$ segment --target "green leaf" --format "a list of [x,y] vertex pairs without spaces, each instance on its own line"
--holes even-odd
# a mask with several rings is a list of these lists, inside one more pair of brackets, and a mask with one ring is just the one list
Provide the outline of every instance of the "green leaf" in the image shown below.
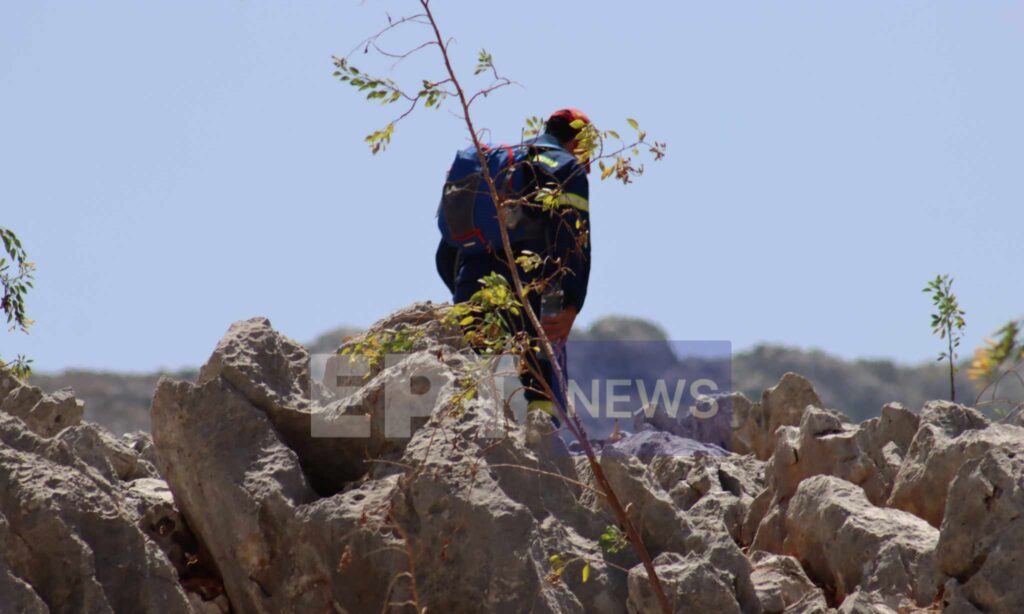
[[582,582],[585,583],[588,581],[590,574],[590,564],[588,561],[584,566],[582,570]]
[[627,123],[635,130],[639,130],[639,125],[637,121],[635,119],[631,118],[627,118]]

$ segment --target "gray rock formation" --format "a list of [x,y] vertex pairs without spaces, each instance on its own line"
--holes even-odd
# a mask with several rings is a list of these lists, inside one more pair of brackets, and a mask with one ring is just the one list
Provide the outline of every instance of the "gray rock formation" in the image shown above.
[[764,488],[764,463],[750,456],[706,454],[660,456],[653,458],[650,465],[655,480],[673,501],[674,505],[691,517],[720,521],[737,544],[742,544],[741,531],[749,509],[755,498]]
[[801,481],[813,475],[832,475],[861,486],[870,501],[877,505],[883,505],[892,489],[895,477],[907,449],[906,426],[912,436],[918,417],[901,407],[892,405],[884,407],[882,416],[859,425],[845,424],[833,413],[810,406],[803,415],[798,427],[781,427],[776,435],[776,447],[767,468],[770,484],[778,500],[786,500],[793,494]]
[[959,470],[950,488],[937,551],[940,570],[948,577],[945,599],[953,611],[969,611],[969,607],[985,612],[1004,613],[1024,611],[1024,573],[1020,559],[1024,551],[1024,458],[1019,452],[995,447],[978,458],[966,462]]
[[139,525],[136,511],[129,506],[125,487],[76,457],[71,447],[58,439],[44,439],[30,432],[21,420],[0,412],[0,514],[4,519],[2,559],[7,574],[15,576],[52,612],[188,612],[192,611],[174,568],[157,544],[150,540]]
[[916,415],[896,403],[883,407],[881,417],[869,420],[859,425],[846,424],[834,413],[811,406],[807,407],[798,427],[783,426],[777,430],[775,448],[765,470],[767,487],[750,503],[740,534],[740,542],[771,551],[780,551],[783,538],[783,521],[786,506],[803,480],[816,475],[829,475],[841,478],[861,487],[870,502],[882,506],[888,498],[918,420]]
[[[731,395],[732,402],[733,452],[740,454],[753,453],[758,459],[766,460],[771,456],[775,446],[775,433],[780,426],[795,426],[799,424],[807,406],[822,407],[822,403],[810,382],[795,373],[786,373],[776,385],[764,391],[760,403],[752,403],[740,394]],[[848,421],[842,414],[835,413],[841,420]]]
[[[617,522],[587,460],[573,452],[543,413],[513,417],[483,384],[473,398],[464,395],[476,358],[438,318],[444,306],[417,303],[370,327],[369,335],[402,335],[400,355],[374,357],[357,370],[347,355],[323,363],[323,381],[313,381],[307,351],[258,318],[232,324],[194,383],[163,379],[152,402],[153,438],[140,432],[118,437],[81,419],[82,405],[68,392],[50,395],[0,376],[0,612],[403,612],[412,604],[436,612],[661,612],[642,564],[617,535]],[[733,421],[723,437],[744,455],[680,436],[692,433],[655,415],[638,432],[596,444],[599,463],[651,554],[674,612],[901,612],[945,606],[951,612],[1015,612],[1024,610],[1019,556],[1024,549],[1024,428],[989,422],[970,408],[935,401],[920,416],[892,403],[878,417],[853,425],[840,413],[824,409],[809,382],[791,372],[754,402],[729,394]]]
[[23,384],[5,371],[0,371],[0,412],[19,418],[32,432],[44,437],[50,437],[66,427],[78,424],[81,420],[85,405],[76,399],[68,388],[47,395],[39,388]]
[[802,482],[785,510],[783,552],[799,559],[812,578],[821,584],[834,587],[837,602],[859,589],[909,598],[920,606],[932,604],[941,583],[935,559],[938,531],[919,518],[905,512],[872,506],[861,489],[851,483],[832,476],[815,476]]
[[[707,612],[736,613],[756,611],[752,605],[744,609],[737,600],[734,576],[726,570],[717,568],[713,560],[706,554],[689,553],[685,555],[674,552],[666,552],[653,559],[656,570],[667,594],[674,613]],[[661,610],[642,565],[638,565],[629,571],[629,594],[626,610],[631,614],[660,614]]]
[[752,582],[765,614],[793,613],[800,612],[805,614],[818,613],[824,614],[829,610],[822,591],[810,581],[797,559],[789,556],[773,554],[755,550],[749,555],[753,565]]
[[888,505],[907,511],[923,518],[937,528],[941,525],[946,507],[948,489],[962,466],[969,461],[978,458],[990,449],[999,448],[1024,453],[1024,429],[1010,425],[992,424],[975,409],[942,401],[927,403],[922,412],[920,425],[909,448],[905,462],[900,466]]
[[[308,381],[301,348],[274,332],[264,319],[234,324],[195,383],[162,381],[151,411],[158,464],[187,520],[218,563],[233,607],[249,612],[314,610],[378,611],[388,603],[416,599],[438,611],[620,612],[628,596],[627,577],[613,568],[637,564],[629,550],[610,555],[597,546],[602,534],[615,522],[592,486],[593,475],[572,459],[544,416],[536,414],[491,436],[503,416],[484,400],[473,400],[459,414],[446,411],[457,384],[456,370],[464,362],[450,334],[437,327],[431,306],[415,306],[376,326],[371,330],[394,330],[404,325],[426,328],[411,352],[391,364],[376,365],[352,393],[320,408],[303,393]],[[760,610],[749,576],[750,565],[720,520],[684,516],[657,485],[651,469],[631,456],[621,456],[608,447],[602,462],[644,520],[653,554],[672,552],[713,562],[733,601],[748,611]],[[439,392],[433,414],[406,438],[383,437],[385,398],[391,383],[427,371]],[[309,429],[321,411],[336,417],[368,416],[369,437],[315,438]],[[326,480],[320,459],[328,450],[348,472],[346,480]],[[653,503],[640,505],[639,497],[649,496]],[[341,367],[328,365],[328,378]]]
[[[82,405],[69,390],[49,395],[0,373],[0,451],[0,612],[184,612],[203,611],[209,598],[216,598],[218,580],[196,574],[198,547],[184,519],[180,516],[165,482],[157,474],[154,465],[138,451],[150,447],[146,434],[121,440],[95,424],[81,422]],[[222,601],[216,612],[225,612],[227,604]]]

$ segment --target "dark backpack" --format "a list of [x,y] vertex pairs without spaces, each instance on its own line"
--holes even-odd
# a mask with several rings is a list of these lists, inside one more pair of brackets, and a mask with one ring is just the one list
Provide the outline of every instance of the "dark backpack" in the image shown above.
[[[466,256],[500,251],[501,237],[497,210],[483,175],[482,166],[475,147],[469,147],[458,152],[447,176],[437,214],[439,230],[445,242]],[[483,146],[484,154],[491,176],[502,197],[522,194],[533,176],[529,159],[539,148],[531,145],[504,146]],[[516,212],[510,211],[506,225],[513,243],[526,231],[521,224],[516,224]]]

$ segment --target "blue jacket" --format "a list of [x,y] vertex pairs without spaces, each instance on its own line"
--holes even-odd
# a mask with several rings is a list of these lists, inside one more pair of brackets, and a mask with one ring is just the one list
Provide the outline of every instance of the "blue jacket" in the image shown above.
[[[564,304],[581,310],[585,301],[590,270],[589,209],[589,184],[585,168],[579,162],[574,154],[562,148],[553,136],[545,134],[525,142],[541,147],[531,158],[539,186],[562,187],[551,213],[535,208],[528,209],[527,214],[535,217],[544,228],[543,238],[527,240],[513,246],[516,251],[526,249],[547,257],[558,259],[564,268],[559,279],[564,295]],[[493,271],[509,277],[508,272],[502,261],[489,254],[462,257],[442,240],[435,255],[438,273],[452,292],[454,302],[466,301],[479,287],[478,280]],[[522,275],[525,282],[547,277],[559,269],[556,264],[548,264],[543,269]]]

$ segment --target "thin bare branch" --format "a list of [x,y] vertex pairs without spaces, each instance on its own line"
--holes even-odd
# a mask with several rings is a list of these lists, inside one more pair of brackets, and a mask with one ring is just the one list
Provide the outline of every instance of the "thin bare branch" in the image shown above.
[[558,473],[527,467],[522,465],[502,463],[488,463],[487,468],[505,468],[516,469],[561,480],[564,482],[591,492],[601,497],[606,499],[607,495],[602,491],[584,483],[567,477]]
[[375,41],[387,33],[405,24],[411,23],[430,26],[425,14],[419,13],[404,17],[396,21],[388,17],[389,24],[376,33],[364,39],[359,43],[353,47],[346,57],[351,56],[361,49],[366,49],[369,44]]
[[[653,590],[664,613],[670,614],[672,610],[650,556],[642,539],[619,500],[599,463],[578,415],[571,413],[559,403],[553,403],[583,449],[599,486],[606,494],[609,504],[621,525],[625,527],[632,546],[643,563]],[[566,389],[566,378],[552,346],[526,295],[523,283],[514,264],[515,258],[506,226],[498,223],[502,239],[502,248],[516,292],[522,303],[522,308],[537,334],[541,346],[550,363],[559,389]],[[501,217],[504,201],[496,187],[470,115],[468,101],[452,66],[445,44],[440,44],[440,50],[447,72],[457,90],[468,130],[473,137],[485,181]],[[443,39],[429,6],[429,0],[420,0],[438,43],[443,43]],[[557,399],[547,382],[542,380],[542,384],[548,391],[550,399]]]

